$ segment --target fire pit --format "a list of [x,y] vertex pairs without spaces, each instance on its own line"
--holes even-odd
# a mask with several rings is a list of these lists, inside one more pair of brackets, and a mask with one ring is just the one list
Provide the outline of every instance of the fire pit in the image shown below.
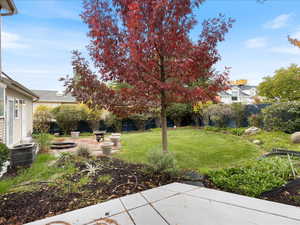
[[52,143],[50,148],[53,149],[64,149],[73,148],[77,146],[77,144],[73,142],[54,142]]

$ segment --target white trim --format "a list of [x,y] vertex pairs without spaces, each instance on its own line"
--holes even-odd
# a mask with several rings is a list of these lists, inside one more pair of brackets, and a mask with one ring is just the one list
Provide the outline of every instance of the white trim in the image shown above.
[[[19,100],[21,99],[15,98],[14,99],[14,119],[19,119],[20,117],[20,105]],[[16,115],[16,111],[17,109],[17,113]]]
[[[6,144],[9,148],[10,147],[14,145],[14,141],[13,139],[11,145],[9,142],[9,114],[8,110],[9,112],[8,102],[11,101],[13,102],[13,106],[14,104],[14,98],[11,96],[6,96],[6,101],[7,105],[6,109],[8,109],[4,112],[6,113],[5,119],[6,118],[5,122],[6,130],[5,128],[6,132]],[[14,109],[11,111],[13,111],[12,114],[13,112],[12,119],[13,117],[12,121],[13,125],[12,126],[14,130]]]

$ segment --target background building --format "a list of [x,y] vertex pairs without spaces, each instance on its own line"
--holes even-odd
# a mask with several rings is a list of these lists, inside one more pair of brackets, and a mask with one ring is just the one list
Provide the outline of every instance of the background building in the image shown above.
[[220,100],[222,103],[229,104],[236,103],[251,104],[255,103],[255,98],[257,95],[257,87],[252,85],[247,85],[247,81],[245,80],[239,80],[237,81],[231,82],[230,88],[228,90],[224,91],[219,94]]
[[53,108],[60,105],[65,104],[76,104],[78,103],[74,97],[69,94],[65,94],[62,92],[50,90],[31,90],[40,98],[35,102],[34,103],[34,107],[33,105],[34,111],[38,106],[43,105]]

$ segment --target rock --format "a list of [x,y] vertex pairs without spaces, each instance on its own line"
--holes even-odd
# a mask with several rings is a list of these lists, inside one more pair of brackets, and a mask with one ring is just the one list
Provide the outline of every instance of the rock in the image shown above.
[[204,184],[200,181],[183,181],[183,183],[196,186],[200,187],[204,187]]
[[258,145],[262,144],[262,141],[257,139],[252,141],[253,143]]
[[253,135],[259,133],[261,129],[256,127],[251,127],[247,129],[246,129],[244,133],[246,135]]
[[291,135],[291,139],[292,143],[296,143],[294,144],[299,143],[300,143],[300,132],[296,132]]

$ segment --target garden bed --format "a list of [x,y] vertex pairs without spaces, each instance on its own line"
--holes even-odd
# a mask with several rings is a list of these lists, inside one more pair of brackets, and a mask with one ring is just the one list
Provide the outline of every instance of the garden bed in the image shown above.
[[203,182],[206,187],[212,188],[225,191],[248,196],[282,203],[296,206],[300,206],[300,180],[299,175],[297,172],[299,168],[299,162],[298,158],[294,158],[290,161],[285,157],[277,157],[264,158],[255,161],[249,162],[243,166],[232,168],[227,168],[220,170],[210,171],[208,175],[204,177]]
[[77,209],[115,198],[149,189],[172,182],[179,181],[179,178],[173,177],[166,173],[160,174],[161,173],[153,174],[146,172],[146,167],[142,165],[126,163],[120,160],[103,157],[95,160],[90,159],[83,161],[79,161],[77,159],[67,159],[56,162],[59,167],[67,166],[72,160],[75,165],[77,172],[66,174],[51,182],[35,182],[22,184],[25,186],[30,186],[32,190],[8,194],[0,195],[0,224],[21,224],[33,221],[65,212]]
[[[287,185],[277,188],[274,189],[265,193],[264,193],[258,197],[257,198],[276,202],[300,207],[300,181],[298,177],[298,180],[294,180],[289,182],[295,184],[291,185]],[[202,181],[205,187],[223,191],[228,191],[228,190],[221,188],[217,187],[207,176],[205,176]],[[230,191],[233,193],[235,192]]]

